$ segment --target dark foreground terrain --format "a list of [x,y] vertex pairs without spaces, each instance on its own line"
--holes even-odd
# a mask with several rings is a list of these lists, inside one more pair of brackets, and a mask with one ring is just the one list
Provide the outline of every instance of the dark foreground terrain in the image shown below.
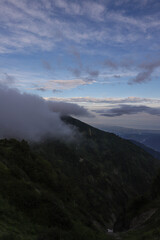
[[[81,135],[71,142],[63,142],[51,139],[35,144],[29,144],[25,141],[18,141],[14,139],[7,140],[5,139],[0,140],[0,239],[7,240],[73,240],[97,240],[114,239],[120,236],[123,239],[159,239],[160,235],[160,202],[159,197],[160,175],[157,175],[157,170],[160,166],[160,162],[152,157],[151,155],[129,141],[120,138],[113,134],[101,131],[70,117],[66,117],[62,119],[68,124],[72,125],[78,129]],[[107,229],[113,229],[121,233],[119,235],[107,234]]]

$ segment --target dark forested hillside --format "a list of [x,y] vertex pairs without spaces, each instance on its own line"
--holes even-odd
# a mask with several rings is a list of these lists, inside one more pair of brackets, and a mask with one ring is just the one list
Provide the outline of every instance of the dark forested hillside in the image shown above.
[[86,240],[111,239],[106,233],[107,228],[113,228],[113,225],[121,211],[132,197],[136,197],[150,187],[153,178],[159,165],[159,161],[154,159],[143,150],[134,144],[115,135],[101,131],[70,117],[64,117],[63,120],[68,124],[72,125],[78,129],[80,133],[74,141],[70,142],[62,142],[57,140],[49,139],[39,143],[29,145],[26,141],[18,141],[14,139],[8,140],[4,139],[0,141],[0,239],[22,239],[27,240],[31,239],[42,240],[58,239],[73,240]]
[[153,180],[152,184],[148,192],[145,194],[133,199],[128,203],[127,207],[119,216],[114,226],[114,231],[118,232],[122,232],[118,234],[121,235],[122,239],[127,240],[144,240],[142,239],[151,240],[159,240],[160,238],[160,184],[160,170]]

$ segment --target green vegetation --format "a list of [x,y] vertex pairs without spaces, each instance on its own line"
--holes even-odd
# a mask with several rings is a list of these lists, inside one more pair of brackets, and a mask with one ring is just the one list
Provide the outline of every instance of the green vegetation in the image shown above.
[[[159,240],[160,238],[160,191],[159,193],[160,185],[160,171],[154,179],[150,189],[146,195],[140,196],[133,200],[132,201],[128,206],[124,215],[121,215],[119,219],[116,224],[116,230],[125,230],[125,233],[122,233],[123,239],[126,240]],[[119,223],[123,223],[123,226]]]
[[106,235],[106,228],[112,228],[115,221],[121,210],[126,204],[130,198],[137,196],[150,186],[152,178],[155,174],[159,162],[155,160],[143,150],[126,140],[123,140],[113,134],[103,132],[72,118],[63,118],[64,121],[77,127],[81,133],[81,137],[72,142],[63,142],[56,140],[47,140],[43,142],[29,146],[26,141],[18,141],[14,139],[8,140],[4,139],[0,141],[0,239],[21,240],[48,240],[52,239],[56,240],[98,240],[111,239],[111,236]]

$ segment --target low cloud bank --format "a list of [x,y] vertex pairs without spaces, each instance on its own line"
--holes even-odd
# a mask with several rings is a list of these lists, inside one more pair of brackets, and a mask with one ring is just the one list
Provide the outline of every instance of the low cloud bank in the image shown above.
[[140,113],[142,112],[147,113],[153,115],[160,116],[160,108],[154,108],[142,105],[137,106],[129,105],[119,105],[118,107],[105,110],[101,109],[103,110],[95,110],[94,112],[98,113],[102,116],[111,117],[115,117],[124,115],[128,115]]
[[61,101],[63,102],[54,102],[50,101],[49,103],[48,101],[49,107],[53,112],[57,112],[63,115],[67,115],[82,116],[91,117],[92,115],[83,107],[73,103],[68,103]]
[[79,116],[90,116],[86,109],[75,104],[71,104],[62,102],[50,102],[46,101],[38,96],[25,93],[21,93],[17,90],[8,88],[4,86],[0,85],[0,138],[10,138],[25,139],[31,141],[38,141],[47,136],[55,138],[64,138],[68,137],[72,138],[74,134],[74,130],[67,125],[61,121],[60,114],[71,114]]

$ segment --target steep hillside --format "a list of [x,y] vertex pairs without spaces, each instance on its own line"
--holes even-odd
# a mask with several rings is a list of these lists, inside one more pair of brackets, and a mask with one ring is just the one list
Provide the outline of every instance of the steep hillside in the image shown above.
[[159,160],[160,160],[160,152],[156,151],[151,148],[150,148],[143,144],[139,142],[133,140],[129,140],[132,142],[136,145],[140,147],[150,154],[155,158]]
[[[82,192],[75,182],[72,182],[72,176],[69,177],[61,171],[59,164],[62,163],[59,157],[55,158],[55,166],[53,166],[51,162],[44,158],[39,154],[33,152],[25,141],[19,142],[13,139],[11,140],[0,140],[0,211],[1,215],[0,222],[0,239],[6,239],[15,240],[23,239],[27,240],[32,239],[40,240],[61,239],[77,239],[82,240],[95,239],[106,239],[106,235],[101,231],[96,228],[89,212],[92,209],[85,205],[88,203],[86,194],[84,189]],[[81,205],[79,208],[78,204],[78,200]]]
[[120,178],[120,182],[128,188],[131,188],[131,190],[137,192],[142,193],[146,188],[152,179],[152,178],[160,165],[159,161],[156,160],[146,152],[146,151],[127,140],[125,140],[111,133],[107,133],[103,131],[99,130],[76,119],[68,117],[62,119],[69,124],[76,126],[83,136],[83,138],[81,142],[75,145],[77,153],[82,155],[84,149],[84,154],[88,154],[94,163],[98,164],[103,163],[103,170],[110,173],[110,175],[114,175],[114,177]]
[[160,171],[154,179],[149,192],[148,193],[148,194],[143,195],[133,200],[128,205],[125,212],[124,212],[119,216],[118,220],[115,225],[114,229],[117,231],[122,232],[121,235],[122,239],[127,240],[159,240],[160,238],[160,190],[159,192],[160,186]]
[[40,143],[29,145],[24,141],[20,142],[14,139],[8,140],[0,140],[0,210],[1,214],[0,223],[0,239],[22,239],[26,240],[33,239],[40,240],[61,239],[70,240],[74,239],[79,240],[96,240],[111,239],[105,232],[107,228],[112,228],[117,217],[130,198],[137,196],[143,191],[150,187],[152,177],[154,176],[159,163],[144,151],[130,142],[122,139],[113,134],[103,132],[79,121],[72,118],[66,117],[62,119],[67,123],[79,129],[81,136],[77,135],[77,139],[73,142],[63,142],[51,139]]

